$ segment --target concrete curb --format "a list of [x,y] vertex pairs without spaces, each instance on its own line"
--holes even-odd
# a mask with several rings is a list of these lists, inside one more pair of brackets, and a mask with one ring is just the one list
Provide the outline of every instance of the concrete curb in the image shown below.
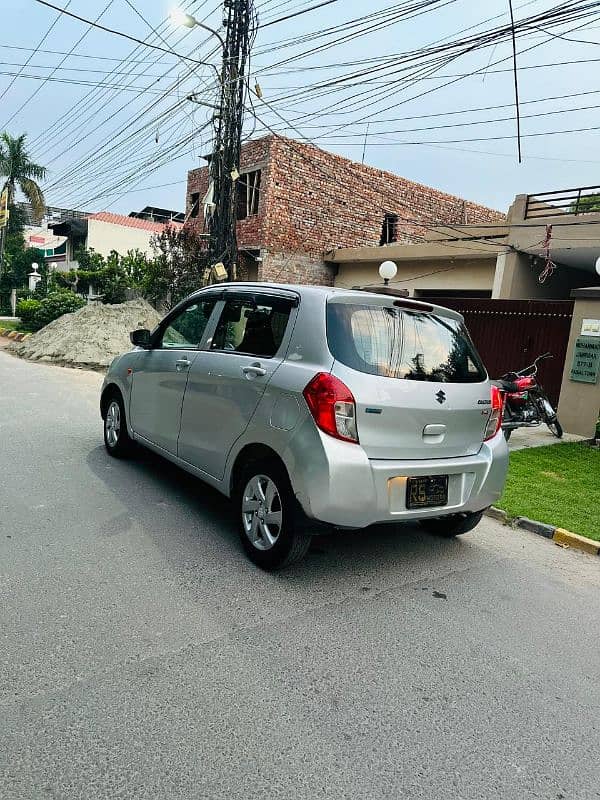
[[556,528],[552,537],[554,542],[560,545],[564,545],[575,548],[594,555],[600,555],[600,542],[590,539],[560,528]]
[[4,337],[13,340],[21,342],[24,341],[32,335],[31,333],[26,333],[0,327],[0,337]]
[[600,555],[600,541],[596,541],[572,532],[523,517],[512,518],[504,511],[492,506],[486,511],[486,515],[500,521],[504,524],[523,529],[551,540],[556,544],[560,546],[574,548],[593,555]]

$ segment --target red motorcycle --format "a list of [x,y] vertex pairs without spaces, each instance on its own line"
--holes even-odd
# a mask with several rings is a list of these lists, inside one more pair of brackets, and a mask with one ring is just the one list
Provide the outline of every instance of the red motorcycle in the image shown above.
[[504,410],[502,428],[507,442],[514,429],[522,427],[532,427],[539,426],[542,422],[546,424],[554,436],[561,439],[563,431],[556,413],[543,388],[538,382],[537,378],[538,364],[542,359],[553,358],[549,352],[537,357],[533,364],[518,372],[509,372],[496,383],[504,396]]

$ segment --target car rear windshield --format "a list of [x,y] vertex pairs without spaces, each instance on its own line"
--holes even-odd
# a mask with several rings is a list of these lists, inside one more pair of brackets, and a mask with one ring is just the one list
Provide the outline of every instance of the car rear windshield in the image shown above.
[[470,383],[486,380],[486,372],[465,328],[458,320],[423,312],[402,310],[393,307],[352,304],[330,301],[327,307],[327,330],[328,346],[335,359],[360,372],[398,379],[456,383]]

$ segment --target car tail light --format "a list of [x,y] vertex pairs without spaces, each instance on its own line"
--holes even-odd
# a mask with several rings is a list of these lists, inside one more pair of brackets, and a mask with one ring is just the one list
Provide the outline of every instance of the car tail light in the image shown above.
[[491,439],[496,435],[501,426],[504,407],[504,398],[503,394],[496,386],[491,385],[491,411],[486,426],[484,437],[484,441]]
[[343,382],[329,373],[318,373],[305,388],[303,393],[311,413],[318,427],[327,434],[342,440],[358,443],[358,438],[356,422],[356,407],[354,398],[351,392]]

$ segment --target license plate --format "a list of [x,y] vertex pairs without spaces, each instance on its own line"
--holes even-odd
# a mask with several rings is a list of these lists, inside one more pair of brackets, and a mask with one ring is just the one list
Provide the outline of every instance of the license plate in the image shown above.
[[448,502],[448,475],[440,476],[422,476],[409,478],[407,484],[407,492],[406,505],[408,509],[432,507],[437,506],[445,506]]

